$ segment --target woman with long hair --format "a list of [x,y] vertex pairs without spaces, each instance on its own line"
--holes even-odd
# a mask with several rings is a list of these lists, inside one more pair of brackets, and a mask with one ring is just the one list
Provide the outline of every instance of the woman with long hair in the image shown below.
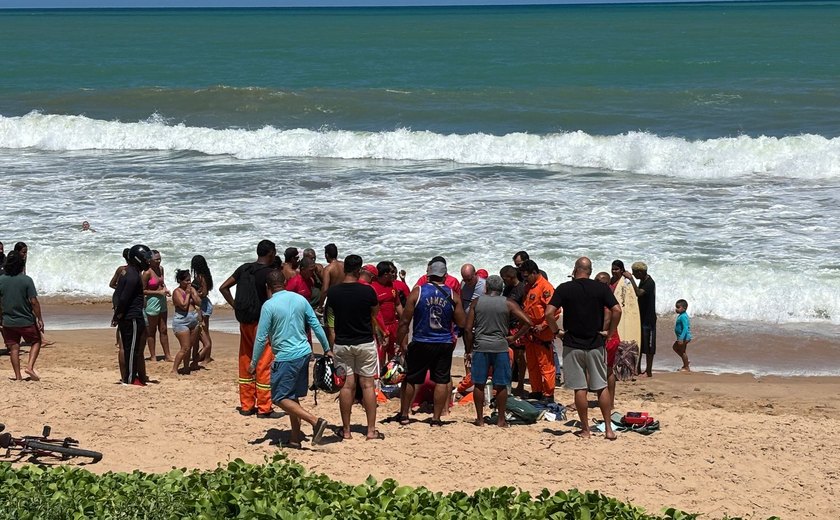
[[201,307],[203,323],[200,329],[199,338],[203,346],[194,362],[196,364],[200,361],[209,362],[213,361],[211,356],[212,342],[209,332],[209,323],[213,310],[213,305],[209,298],[209,293],[213,288],[213,279],[205,258],[201,255],[196,255],[191,259],[192,284],[201,299]]
[[[199,323],[202,319],[201,306],[201,299],[195,289],[191,284],[190,270],[176,270],[176,280],[179,286],[173,292],[172,297],[175,310],[173,318],[172,327],[181,347],[175,357],[173,367],[173,374],[181,374],[188,375],[191,370],[198,368],[196,360],[191,364],[191,350],[197,347]],[[183,363],[183,369],[179,370],[179,366]]]
[[155,332],[159,333],[160,341],[164,354],[164,361],[172,362],[168,340],[167,323],[167,297],[170,293],[165,284],[164,277],[164,270],[161,264],[161,256],[158,250],[152,250],[152,256],[148,269],[143,272],[142,279],[146,299],[145,312],[147,319],[147,344],[150,355],[150,360],[157,361],[156,355]]

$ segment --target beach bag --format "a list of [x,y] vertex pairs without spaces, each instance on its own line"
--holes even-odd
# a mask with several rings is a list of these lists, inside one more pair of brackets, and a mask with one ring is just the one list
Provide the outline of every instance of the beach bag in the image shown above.
[[639,349],[638,344],[634,341],[621,341],[618,346],[615,362],[613,370],[617,380],[622,381],[627,381],[632,379],[638,375],[637,371],[638,353]]
[[540,411],[528,402],[511,395],[507,398],[506,408],[507,416],[513,416],[514,422],[524,424],[534,424],[542,418],[545,410]]
[[346,373],[343,367],[336,367],[333,360],[330,356],[322,356],[316,360],[313,369],[313,382],[310,389],[314,391],[315,403],[317,406],[317,394],[318,390],[331,394],[339,392],[344,385],[346,378]]
[[269,267],[261,264],[253,263],[244,268],[237,281],[234,305],[235,316],[238,322],[243,323],[253,323],[259,321],[260,313],[262,304],[257,291],[255,274],[260,270]]

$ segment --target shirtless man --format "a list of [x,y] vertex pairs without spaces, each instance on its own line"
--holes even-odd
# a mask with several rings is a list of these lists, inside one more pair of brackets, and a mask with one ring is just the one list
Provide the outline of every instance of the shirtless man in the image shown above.
[[[324,247],[327,264],[322,271],[321,284],[321,295],[317,307],[319,312],[324,312],[323,308],[329,288],[339,284],[344,280],[344,262],[338,259],[338,251],[337,247],[333,242]],[[324,316],[324,326],[331,348],[334,344],[335,339],[334,322],[334,317],[332,312],[327,312]]]

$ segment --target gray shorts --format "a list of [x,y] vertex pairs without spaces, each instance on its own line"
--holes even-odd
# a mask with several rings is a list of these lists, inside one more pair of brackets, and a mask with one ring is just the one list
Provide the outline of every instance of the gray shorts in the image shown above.
[[[606,352],[604,347],[590,350],[576,349],[564,346],[562,355],[565,384],[565,388],[573,390],[580,390],[587,389],[595,391],[603,389],[607,386],[607,375]],[[587,385],[587,373],[589,377],[589,384]]]
[[378,356],[376,344],[373,342],[357,345],[335,345],[334,354],[335,364],[344,368],[347,375],[354,374],[365,377],[373,377],[377,375],[378,363]]

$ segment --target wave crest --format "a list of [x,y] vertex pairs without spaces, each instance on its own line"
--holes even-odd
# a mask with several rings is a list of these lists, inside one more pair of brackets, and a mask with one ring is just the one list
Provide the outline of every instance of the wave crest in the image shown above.
[[83,116],[31,113],[17,117],[0,117],[0,148],[14,149],[69,150],[121,150],[192,151],[210,155],[228,155],[241,159],[291,158],[378,159],[409,161],[448,161],[461,164],[588,168],[611,171],[689,178],[728,178],[755,174],[797,178],[840,178],[840,139],[809,134],[779,138],[741,136],[692,141],[676,137],[662,137],[642,131],[604,137],[578,131],[543,135],[512,133],[500,136],[481,133],[462,135],[400,129],[391,131],[367,132],[338,130],[280,129],[268,126],[256,130],[231,128],[219,129],[170,124],[164,117],[154,113],[148,120],[131,123],[93,119]]

